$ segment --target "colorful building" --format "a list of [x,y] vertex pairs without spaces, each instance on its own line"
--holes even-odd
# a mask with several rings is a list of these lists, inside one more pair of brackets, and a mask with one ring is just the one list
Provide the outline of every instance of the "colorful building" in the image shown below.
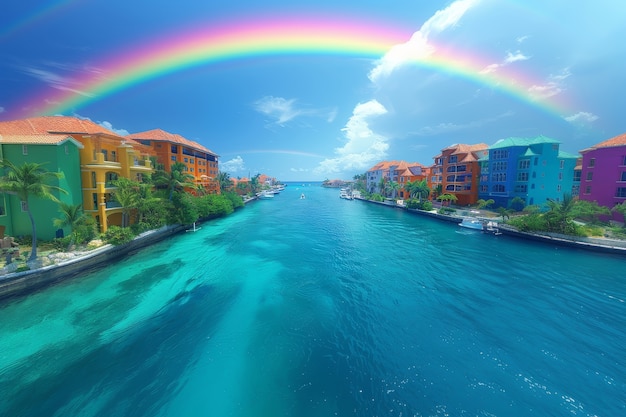
[[158,164],[162,164],[165,171],[170,172],[173,164],[177,162],[185,164],[186,172],[194,177],[196,184],[202,186],[210,192],[219,193],[220,189],[218,179],[218,155],[196,142],[187,139],[177,134],[173,134],[160,129],[156,129],[128,135],[126,137],[151,148],[156,156]]
[[0,122],[0,134],[8,136],[59,135],[71,138],[83,146],[79,150],[79,175],[75,174],[75,169],[65,176],[81,184],[83,210],[94,217],[101,232],[105,232],[109,225],[122,225],[122,208],[113,198],[114,186],[112,182],[120,177],[141,181],[144,174],[153,172],[150,159],[151,149],[132,140],[121,136],[91,121],[68,116],[46,116],[5,122]]
[[398,181],[400,185],[400,188],[398,192],[398,197],[402,199],[407,199],[411,198],[410,193],[406,188],[406,186],[409,182],[413,182],[425,180],[428,181],[430,170],[426,167],[418,163],[415,163],[408,165],[407,163],[405,167],[399,166],[397,170],[398,172]]
[[[611,208],[626,201],[626,133],[596,144],[589,148],[582,150],[581,178],[579,198],[582,200],[595,201],[601,206]],[[620,213],[614,213],[614,219],[623,222],[624,218]]]
[[480,181],[479,198],[484,200],[493,199],[496,206],[510,207],[512,200],[518,196],[525,205],[535,205],[544,206],[548,200],[562,201],[564,193],[570,194],[577,188],[574,179],[575,168],[578,157],[559,150],[560,141],[542,136],[534,138],[510,138],[499,140],[488,148],[489,155],[480,159],[481,172]]
[[[52,172],[62,172],[64,177],[49,184],[63,189],[67,193],[53,192],[54,196],[61,202],[71,205],[78,205],[83,203],[83,199],[80,177],[80,159],[79,152],[84,146],[68,134],[17,134],[7,133],[8,129],[0,122],[0,159],[9,161],[18,167],[27,162],[41,164],[43,169]],[[16,196],[0,192],[0,222],[5,234],[15,237],[22,236],[30,236],[32,232],[31,222],[23,204]],[[53,225],[53,219],[61,217],[58,203],[47,199],[31,197],[27,203],[36,223],[38,239],[49,240],[66,235],[71,231],[67,228],[60,230]]]
[[400,191],[402,191],[402,195],[406,195],[403,184],[408,177],[415,177],[426,178],[428,174],[424,166],[416,162],[412,163],[401,161],[384,161],[377,164],[368,170],[366,174],[366,188],[368,192],[384,194],[384,185],[391,183],[398,183],[398,188],[394,192],[394,196],[400,196]]
[[443,193],[456,195],[457,199],[456,204],[460,206],[473,205],[478,201],[480,173],[480,168],[479,159],[484,158],[488,155],[487,144],[482,143],[474,145],[457,144],[452,145],[442,150],[442,153],[435,158],[435,165],[439,180],[436,184],[441,184]]

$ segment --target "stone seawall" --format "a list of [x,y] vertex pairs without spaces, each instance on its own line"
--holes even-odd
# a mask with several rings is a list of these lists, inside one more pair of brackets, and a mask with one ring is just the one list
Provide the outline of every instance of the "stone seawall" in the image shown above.
[[8,274],[0,277],[0,300],[36,290],[60,281],[67,280],[90,271],[97,267],[101,267],[117,259],[162,240],[170,237],[187,229],[187,226],[167,226],[157,230],[146,232],[138,236],[131,242],[119,246],[107,245],[89,252],[82,256],[65,261],[61,263],[23,272]]

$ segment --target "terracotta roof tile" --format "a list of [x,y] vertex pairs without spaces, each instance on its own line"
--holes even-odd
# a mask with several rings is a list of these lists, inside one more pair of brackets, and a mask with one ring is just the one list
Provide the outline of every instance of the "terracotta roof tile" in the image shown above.
[[160,129],[155,129],[147,131],[131,134],[125,137],[136,140],[146,140],[163,141],[182,145],[214,155],[217,155],[209,149],[194,141],[189,140],[178,134],[174,134]]
[[30,144],[41,145],[60,145],[68,141],[74,142],[78,147],[82,149],[83,145],[71,136],[66,134],[42,134],[20,135],[0,135],[0,143],[9,144],[22,144],[26,145]]
[[619,135],[604,141],[592,146],[591,149],[598,148],[613,147],[622,146],[626,146],[626,133]]

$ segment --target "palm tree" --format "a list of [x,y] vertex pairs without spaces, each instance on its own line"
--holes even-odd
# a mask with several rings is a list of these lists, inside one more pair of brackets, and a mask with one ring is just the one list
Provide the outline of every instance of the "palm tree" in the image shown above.
[[250,184],[251,192],[254,194],[256,194],[259,189],[260,185],[259,182],[260,174],[256,174],[255,176],[250,179]]
[[451,201],[457,201],[458,198],[454,194],[446,193],[447,194],[442,194],[437,197],[437,199],[441,201],[443,206],[444,201],[450,202]]
[[34,197],[51,200],[56,202],[60,201],[54,196],[53,192],[66,193],[66,191],[57,186],[48,183],[63,178],[63,173],[47,171],[43,168],[43,164],[27,162],[20,166],[16,166],[7,159],[0,160],[0,165],[6,169],[5,175],[0,178],[0,191],[10,194],[16,195],[23,205],[30,219],[32,231],[32,247],[30,256],[28,261],[34,261],[37,257],[37,234],[35,220],[30,209],[29,198]]
[[121,177],[113,181],[113,184],[116,188],[113,194],[114,199],[122,206],[122,227],[127,227],[130,223],[130,211],[136,207],[139,201],[141,191],[139,183],[130,179],[123,177]]
[[233,184],[230,178],[229,172],[225,172],[219,171],[218,176],[217,178],[219,183],[220,189],[223,192],[231,188],[232,188]]
[[390,181],[388,184],[388,189],[391,193],[392,191],[392,198],[395,198],[396,196],[397,190],[401,189],[400,188],[400,184],[398,182],[394,181]]
[[68,249],[74,245],[76,238],[76,228],[84,221],[87,216],[82,210],[82,204],[72,205],[60,201],[59,210],[61,213],[61,217],[53,219],[53,225],[58,228],[70,227],[70,241],[68,245]]
[[568,193],[563,193],[563,201],[548,200],[549,213],[548,211],[545,216],[550,226],[556,231],[562,233],[566,233],[569,224],[573,218],[573,210],[577,202],[577,198],[572,197],[572,195]]
[[420,180],[422,181],[417,180],[412,182],[407,183],[406,187],[410,194],[413,198],[417,197],[420,203],[422,202],[422,198],[428,198],[431,192],[426,179]]
[[175,191],[180,192],[187,188],[193,187],[194,183],[194,177],[190,174],[186,172],[186,167],[182,162],[177,162],[172,165],[170,174],[164,171],[158,171],[154,176],[153,181],[156,187],[167,190],[169,200],[171,201]]

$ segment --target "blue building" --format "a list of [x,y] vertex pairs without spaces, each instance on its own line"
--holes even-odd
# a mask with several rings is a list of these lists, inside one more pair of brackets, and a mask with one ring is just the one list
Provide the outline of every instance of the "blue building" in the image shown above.
[[518,197],[524,202],[524,206],[531,205],[543,206],[549,200],[562,201],[564,193],[571,194],[578,189],[579,183],[574,180],[574,172],[578,157],[559,150],[560,142],[543,136],[530,139],[526,138],[513,138],[501,139],[489,147],[488,156],[480,160],[481,172],[479,190],[479,198],[484,200],[493,199],[497,207],[511,207],[511,203],[514,198]]

